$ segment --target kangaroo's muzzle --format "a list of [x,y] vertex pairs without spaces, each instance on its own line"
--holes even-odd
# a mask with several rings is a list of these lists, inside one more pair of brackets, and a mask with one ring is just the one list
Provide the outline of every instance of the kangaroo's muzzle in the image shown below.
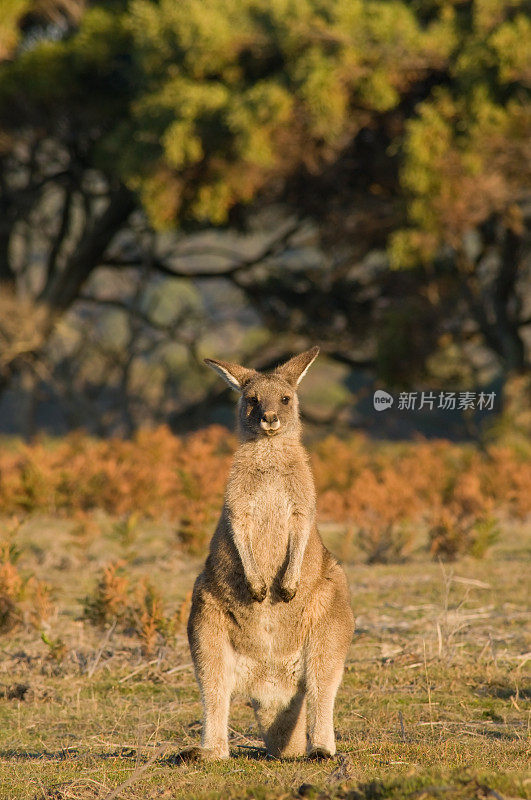
[[280,427],[280,422],[275,412],[265,412],[262,416],[260,422],[260,426],[266,433],[270,435],[276,432]]

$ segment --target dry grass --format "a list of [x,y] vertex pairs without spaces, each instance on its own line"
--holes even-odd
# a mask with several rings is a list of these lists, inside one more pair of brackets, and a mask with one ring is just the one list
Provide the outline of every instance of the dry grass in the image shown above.
[[[482,561],[462,555],[451,567],[432,562],[424,549],[411,549],[409,562],[399,565],[347,563],[358,627],[338,699],[336,721],[340,757],[329,763],[265,761],[254,748],[258,744],[253,716],[245,702],[235,700],[231,724],[232,760],[214,765],[180,765],[174,754],[199,740],[200,701],[191,668],[184,628],[191,586],[201,561],[184,553],[173,524],[111,519],[100,514],[82,521],[39,516],[25,517],[15,533],[9,520],[3,523],[4,540],[17,544],[16,569],[23,580],[46,581],[51,587],[55,611],[36,628],[24,619],[3,636],[0,669],[0,799],[23,798],[99,798],[263,798],[326,797],[373,800],[385,797],[438,798],[449,800],[529,796],[531,787],[528,776],[529,688],[525,675],[531,659],[527,612],[528,584],[523,562],[529,554],[529,524],[502,519],[499,539]],[[346,526],[324,525],[325,539],[339,552]],[[100,612],[92,622],[83,615],[87,597],[100,601]],[[174,628],[151,635],[155,619],[175,620]],[[158,601],[146,599],[146,586],[156,586]],[[142,631],[142,605],[151,622]]]

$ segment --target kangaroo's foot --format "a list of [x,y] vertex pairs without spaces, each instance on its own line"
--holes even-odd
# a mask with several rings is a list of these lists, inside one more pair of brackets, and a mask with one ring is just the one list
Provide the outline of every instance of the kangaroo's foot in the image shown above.
[[328,748],[319,746],[312,746],[308,752],[307,757],[311,760],[327,760],[334,757],[335,753],[335,747],[332,753]]
[[171,757],[172,762],[176,764],[185,763],[189,763],[205,761],[214,761],[229,758],[229,753],[228,748],[209,748],[197,746],[192,746],[181,751],[176,755]]
[[212,748],[202,747],[197,749],[201,751],[199,760],[204,761],[214,761],[228,759],[230,754],[229,753],[228,747],[224,748],[220,747]]
[[303,741],[297,740],[286,743],[279,743],[270,739],[267,748],[267,757],[273,759],[298,759],[304,757],[306,753],[305,743]]

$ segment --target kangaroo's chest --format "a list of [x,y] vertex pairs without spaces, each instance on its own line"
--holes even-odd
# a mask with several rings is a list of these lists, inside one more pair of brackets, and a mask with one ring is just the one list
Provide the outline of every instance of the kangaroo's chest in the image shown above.
[[292,510],[292,503],[286,482],[281,475],[274,473],[264,473],[258,482],[255,490],[249,498],[249,507],[251,523],[251,543],[255,559],[263,572],[264,578],[273,576],[282,565],[287,553],[289,534],[289,526]]

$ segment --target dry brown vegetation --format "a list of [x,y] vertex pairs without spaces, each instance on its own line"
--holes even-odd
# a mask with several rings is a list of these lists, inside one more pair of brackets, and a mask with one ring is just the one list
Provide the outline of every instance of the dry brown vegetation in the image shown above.
[[126,561],[122,559],[106,564],[103,568],[98,582],[93,592],[84,599],[84,618],[97,625],[104,627],[108,622],[125,630],[136,633],[141,639],[143,656],[152,656],[157,646],[165,642],[169,634],[183,622],[183,615],[180,609],[173,617],[166,615],[160,592],[152,584],[145,575],[134,586],[125,571]]
[[219,510],[234,441],[224,428],[214,427],[181,440],[164,429],[141,433],[132,441],[100,441],[77,433],[61,441],[8,442],[0,455],[0,645],[0,799],[55,800],[189,798],[273,799],[307,797],[359,800],[441,798],[445,800],[481,800],[527,796],[530,786],[526,779],[529,691],[525,675],[531,652],[525,626],[528,586],[522,563],[528,553],[531,472],[526,445],[476,447],[446,443],[377,444],[357,435],[346,441],[331,437],[312,446],[311,455],[320,497],[320,526],[327,545],[344,560],[352,591],[358,628],[337,705],[337,730],[341,754],[330,765],[263,761],[250,708],[236,702],[231,728],[232,759],[227,765],[180,765],[177,751],[198,741],[200,708],[185,636],[191,588]]
[[[493,444],[482,450],[470,445],[457,445],[443,441],[402,444],[376,444],[357,434],[346,441],[332,436],[312,447],[312,458],[319,496],[320,519],[346,525],[341,547],[342,556],[350,556],[352,547],[369,563],[399,561],[407,558],[418,543],[418,531],[424,530],[424,545],[434,557],[450,560],[467,551],[480,557],[496,538],[499,516],[522,519],[531,511],[531,461],[526,450]],[[30,445],[18,443],[0,453],[0,505],[4,514],[43,513],[77,517],[81,535],[91,536],[92,512],[97,509],[121,518],[123,538],[139,518],[168,520],[175,525],[179,540],[189,552],[202,552],[218,515],[235,440],[224,428],[214,426],[184,438],[175,437],[165,428],[138,433],[133,440],[97,440],[77,432],[61,440],[40,440]]]
[[0,635],[7,633],[19,625],[32,626],[39,629],[43,622],[50,618],[54,611],[50,588],[45,582],[36,579],[32,574],[24,575],[17,567],[16,563],[18,556],[17,548],[13,543],[13,535],[18,527],[18,523],[7,526],[7,535],[5,539],[0,539]]

